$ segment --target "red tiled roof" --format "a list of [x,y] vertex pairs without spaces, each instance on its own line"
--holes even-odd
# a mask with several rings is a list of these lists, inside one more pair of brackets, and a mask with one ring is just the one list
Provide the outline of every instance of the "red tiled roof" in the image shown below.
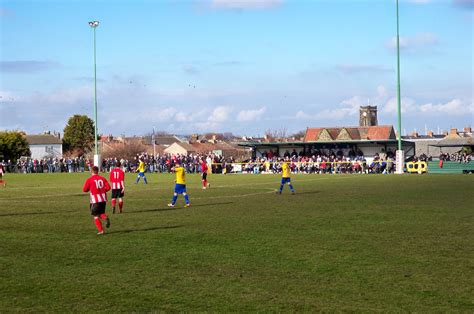
[[340,127],[318,128],[307,128],[305,137],[303,142],[310,142],[317,141],[320,134],[324,129],[330,134],[331,138],[336,139],[339,134],[343,128],[345,128],[349,134],[352,140],[383,140],[396,139],[395,133],[393,127],[389,125],[384,125],[380,126],[360,127]]
[[326,128],[326,129],[330,135],[333,140],[335,140],[339,134],[341,129],[343,128]]
[[316,141],[322,129],[320,128],[307,128],[306,133],[304,138],[304,142]]
[[359,140],[361,137],[360,133],[358,128],[352,127],[348,127],[344,129],[346,129],[350,136],[353,140]]
[[367,135],[367,139],[370,140],[380,140],[395,139],[395,135],[392,126],[384,125],[386,126],[372,126],[368,127]]

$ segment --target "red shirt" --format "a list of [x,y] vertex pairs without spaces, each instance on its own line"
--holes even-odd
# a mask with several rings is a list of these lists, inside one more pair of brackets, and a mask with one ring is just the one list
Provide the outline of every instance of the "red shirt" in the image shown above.
[[202,162],[201,165],[201,169],[202,173],[206,173],[208,171],[208,167],[206,162]]
[[90,202],[91,204],[103,202],[107,202],[107,193],[111,188],[109,184],[105,178],[96,174],[86,180],[83,188],[83,192],[90,192]]
[[124,187],[124,172],[119,168],[114,168],[110,173],[110,180],[112,185],[112,189],[123,189]]

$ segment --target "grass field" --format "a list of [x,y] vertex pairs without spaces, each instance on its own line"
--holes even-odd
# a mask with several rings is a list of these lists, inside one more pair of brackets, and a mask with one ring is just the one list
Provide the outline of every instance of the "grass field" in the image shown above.
[[112,225],[105,236],[98,236],[88,210],[88,196],[80,191],[88,174],[39,174],[35,175],[6,175],[8,186],[0,189],[0,311],[96,312],[137,311],[317,311],[414,311],[419,312],[474,311],[474,175],[293,175],[297,195],[291,195],[285,186],[284,195],[275,195],[279,177],[271,175],[214,175],[210,177],[211,189],[202,192],[198,175],[188,175],[188,189],[192,206],[184,209],[182,196],[175,208],[167,208],[173,188],[172,175],[148,175],[149,185],[133,185],[134,175],[128,175],[124,214],[111,215]]

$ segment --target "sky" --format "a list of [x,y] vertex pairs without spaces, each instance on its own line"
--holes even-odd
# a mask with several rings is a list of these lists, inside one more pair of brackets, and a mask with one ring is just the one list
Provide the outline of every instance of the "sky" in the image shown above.
[[[205,0],[195,1],[161,0],[81,0],[58,1],[28,0],[0,0],[0,130],[22,130],[32,134],[48,130],[62,132],[70,116],[83,113],[93,118],[94,94],[94,34],[87,22],[97,20],[101,23],[96,30],[98,133],[130,136],[150,133],[153,129],[178,134],[229,132],[244,136],[261,136],[268,130],[296,133],[309,127],[358,126],[360,105],[378,105],[378,125],[397,125],[396,4],[395,0]],[[473,42],[474,0],[400,0],[401,93],[402,99],[402,134],[445,131],[451,128],[474,127]]]

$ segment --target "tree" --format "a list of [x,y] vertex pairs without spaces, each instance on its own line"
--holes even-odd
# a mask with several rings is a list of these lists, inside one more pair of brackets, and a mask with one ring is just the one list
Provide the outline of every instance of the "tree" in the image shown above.
[[91,150],[94,139],[94,122],[88,116],[84,115],[79,115],[77,114],[68,119],[68,123],[64,130],[63,143],[65,146],[65,150],[73,151],[77,151],[80,155],[85,153]]
[[27,142],[25,133],[18,131],[2,131],[0,134],[0,155],[3,155],[1,159],[8,160],[12,160],[12,162],[16,162],[17,159],[22,156],[30,156],[31,154],[28,142]]
[[306,134],[306,130],[303,130],[293,134],[292,137],[293,138],[296,140],[303,140]]
[[287,138],[287,130],[284,126],[282,129],[276,130],[269,129],[266,131],[265,132],[265,138],[269,141],[279,141]]

